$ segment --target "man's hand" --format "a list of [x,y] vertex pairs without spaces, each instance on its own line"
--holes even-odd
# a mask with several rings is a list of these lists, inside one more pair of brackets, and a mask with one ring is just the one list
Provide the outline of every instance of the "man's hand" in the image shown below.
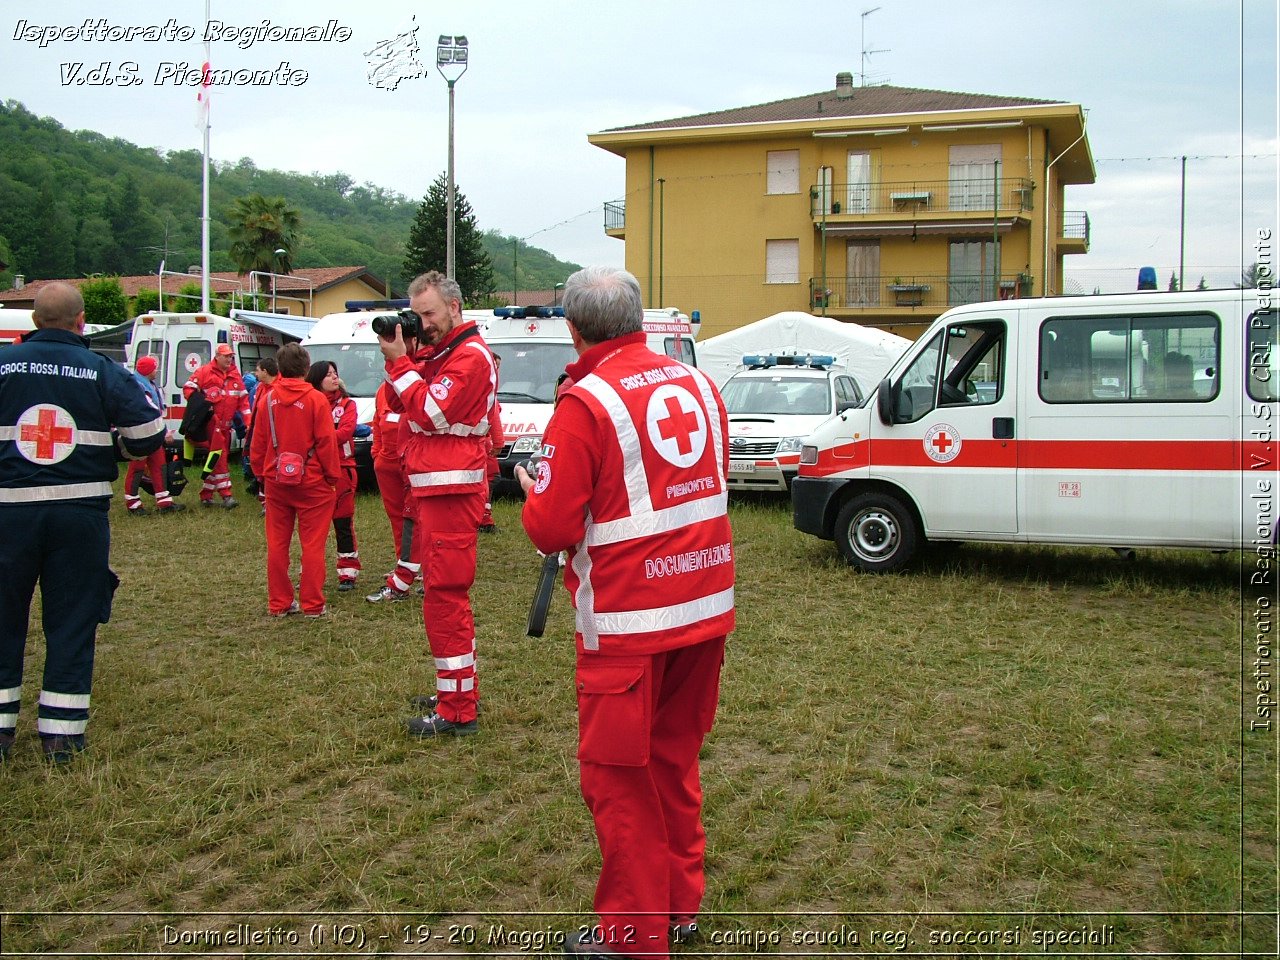
[[390,363],[395,361],[407,354],[407,347],[403,338],[401,325],[396,323],[394,339],[390,340],[379,338],[379,345],[386,362]]
[[513,472],[515,478],[520,485],[523,495],[527,498],[530,491],[535,484],[534,478],[527,472],[522,464],[517,464]]

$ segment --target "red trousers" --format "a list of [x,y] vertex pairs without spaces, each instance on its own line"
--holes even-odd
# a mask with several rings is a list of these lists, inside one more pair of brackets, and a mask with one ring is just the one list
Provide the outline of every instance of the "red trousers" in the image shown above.
[[374,463],[375,475],[380,494],[391,528],[394,541],[396,558],[401,555],[401,544],[402,522],[406,515],[405,511],[408,489],[401,462],[376,459]]
[[627,657],[578,652],[576,673],[579,710],[579,763],[582,794],[593,817],[603,862],[594,903],[604,944],[619,953],[668,957],[668,926],[672,919],[697,917],[704,891],[705,834],[701,820],[702,795],[697,755],[715,718],[726,638],[720,637],[662,653]]
[[395,548],[395,562],[393,570],[386,580],[386,584],[401,593],[410,589],[420,573],[420,562],[417,536],[413,533],[413,539],[406,552],[402,537],[407,525],[412,535],[415,524],[416,499],[411,495],[408,477],[402,461],[392,462],[375,461],[375,473],[384,507],[391,525]]
[[476,569],[477,528],[484,501],[483,492],[414,497],[416,511],[415,544],[420,552],[424,591],[423,610],[426,636],[434,659],[439,714],[449,721],[466,723],[476,718],[476,674],[474,621],[469,596]]
[[172,504],[172,497],[167,488],[166,465],[166,452],[163,446],[143,460],[131,460],[127,469],[124,490],[124,495],[127,508],[133,510],[141,507],[141,499],[138,494],[140,476],[145,468],[150,478],[157,506],[168,506]]
[[210,424],[207,455],[217,454],[215,465],[212,473],[205,477],[200,495],[201,501],[212,501],[215,490],[223,500],[232,497],[232,488],[228,464],[228,452],[231,424]]
[[298,485],[283,485],[273,480],[265,480],[266,498],[265,534],[267,545],[267,579],[269,611],[273,614],[284,613],[294,601],[294,588],[289,572],[291,546],[295,524],[301,548],[300,604],[304,613],[319,613],[325,609],[324,585],[326,544],[335,501],[335,491],[321,480],[315,478]]

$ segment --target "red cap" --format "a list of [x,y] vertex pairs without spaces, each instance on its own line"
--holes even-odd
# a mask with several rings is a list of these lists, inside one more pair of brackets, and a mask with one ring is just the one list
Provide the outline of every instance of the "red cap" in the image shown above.
[[223,343],[219,343],[216,349],[215,354],[219,356],[233,356],[233,349],[229,344]]
[[146,355],[136,360],[135,369],[140,375],[149,376],[155,372],[157,368],[157,362],[154,356]]

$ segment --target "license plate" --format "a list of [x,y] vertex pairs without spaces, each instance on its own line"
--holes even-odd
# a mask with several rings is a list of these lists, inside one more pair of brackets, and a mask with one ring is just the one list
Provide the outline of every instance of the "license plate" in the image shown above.
[[730,473],[745,474],[754,473],[756,469],[756,465],[754,461],[742,461],[730,460]]

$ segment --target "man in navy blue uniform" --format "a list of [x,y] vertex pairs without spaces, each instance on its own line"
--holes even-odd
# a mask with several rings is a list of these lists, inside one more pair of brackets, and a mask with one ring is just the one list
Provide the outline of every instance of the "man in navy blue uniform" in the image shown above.
[[107,621],[117,579],[110,569],[108,509],[117,472],[111,428],[116,428],[122,453],[133,459],[144,457],[164,442],[163,416],[124,368],[90,351],[82,335],[85,321],[83,299],[74,285],[52,282],[37,293],[34,304],[35,331],[0,352],[0,759],[6,758],[14,742],[21,697],[23,663],[31,601],[37,581],[41,585],[46,658],[36,724],[46,758],[61,764],[84,748],[97,624]]

